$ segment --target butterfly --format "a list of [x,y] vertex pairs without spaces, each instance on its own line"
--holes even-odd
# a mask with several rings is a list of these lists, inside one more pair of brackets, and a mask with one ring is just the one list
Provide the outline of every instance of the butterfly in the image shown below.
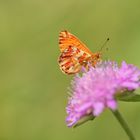
[[59,45],[61,53],[58,59],[58,61],[60,68],[62,72],[68,75],[73,74],[79,73],[78,72],[82,69],[80,68],[84,67],[88,70],[89,69],[89,65],[92,65],[94,67],[101,59],[101,52],[92,53],[86,46],[85,44],[81,42],[78,38],[69,32],[67,31],[61,31],[59,35]]

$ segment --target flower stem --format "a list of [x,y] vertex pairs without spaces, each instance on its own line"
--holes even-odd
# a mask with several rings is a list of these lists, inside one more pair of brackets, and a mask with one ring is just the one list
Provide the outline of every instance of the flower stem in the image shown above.
[[128,136],[130,140],[136,140],[132,132],[129,128],[127,124],[123,118],[118,110],[112,111],[114,110],[111,110],[114,115],[121,125],[124,130]]

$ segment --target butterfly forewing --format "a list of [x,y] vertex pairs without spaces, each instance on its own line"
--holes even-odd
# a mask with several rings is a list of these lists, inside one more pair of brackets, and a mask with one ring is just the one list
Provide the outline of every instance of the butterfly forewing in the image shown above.
[[60,31],[59,38],[59,43],[60,51],[62,52],[67,48],[70,46],[72,46],[78,48],[79,50],[83,50],[83,51],[88,53],[91,54],[93,53],[88,49],[84,43],[83,43],[77,38],[72,34],[67,31],[62,31],[61,33]]

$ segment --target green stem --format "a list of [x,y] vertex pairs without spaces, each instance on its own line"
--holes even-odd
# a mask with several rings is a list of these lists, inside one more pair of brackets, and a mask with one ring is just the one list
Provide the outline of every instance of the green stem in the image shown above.
[[130,140],[136,140],[132,132],[129,128],[127,124],[123,118],[118,110],[113,111],[111,110],[114,115],[121,125],[124,130],[128,136]]

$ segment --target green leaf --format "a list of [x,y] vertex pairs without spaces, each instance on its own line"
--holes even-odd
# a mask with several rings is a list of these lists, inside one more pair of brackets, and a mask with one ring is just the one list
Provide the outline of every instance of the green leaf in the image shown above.
[[140,95],[133,92],[134,91],[129,92],[131,91],[126,91],[125,93],[119,94],[116,98],[121,101],[130,102],[140,102]]
[[85,116],[80,119],[73,127],[75,128],[81,125],[90,120],[94,120],[95,119],[95,115],[94,117],[91,113],[91,115]]

